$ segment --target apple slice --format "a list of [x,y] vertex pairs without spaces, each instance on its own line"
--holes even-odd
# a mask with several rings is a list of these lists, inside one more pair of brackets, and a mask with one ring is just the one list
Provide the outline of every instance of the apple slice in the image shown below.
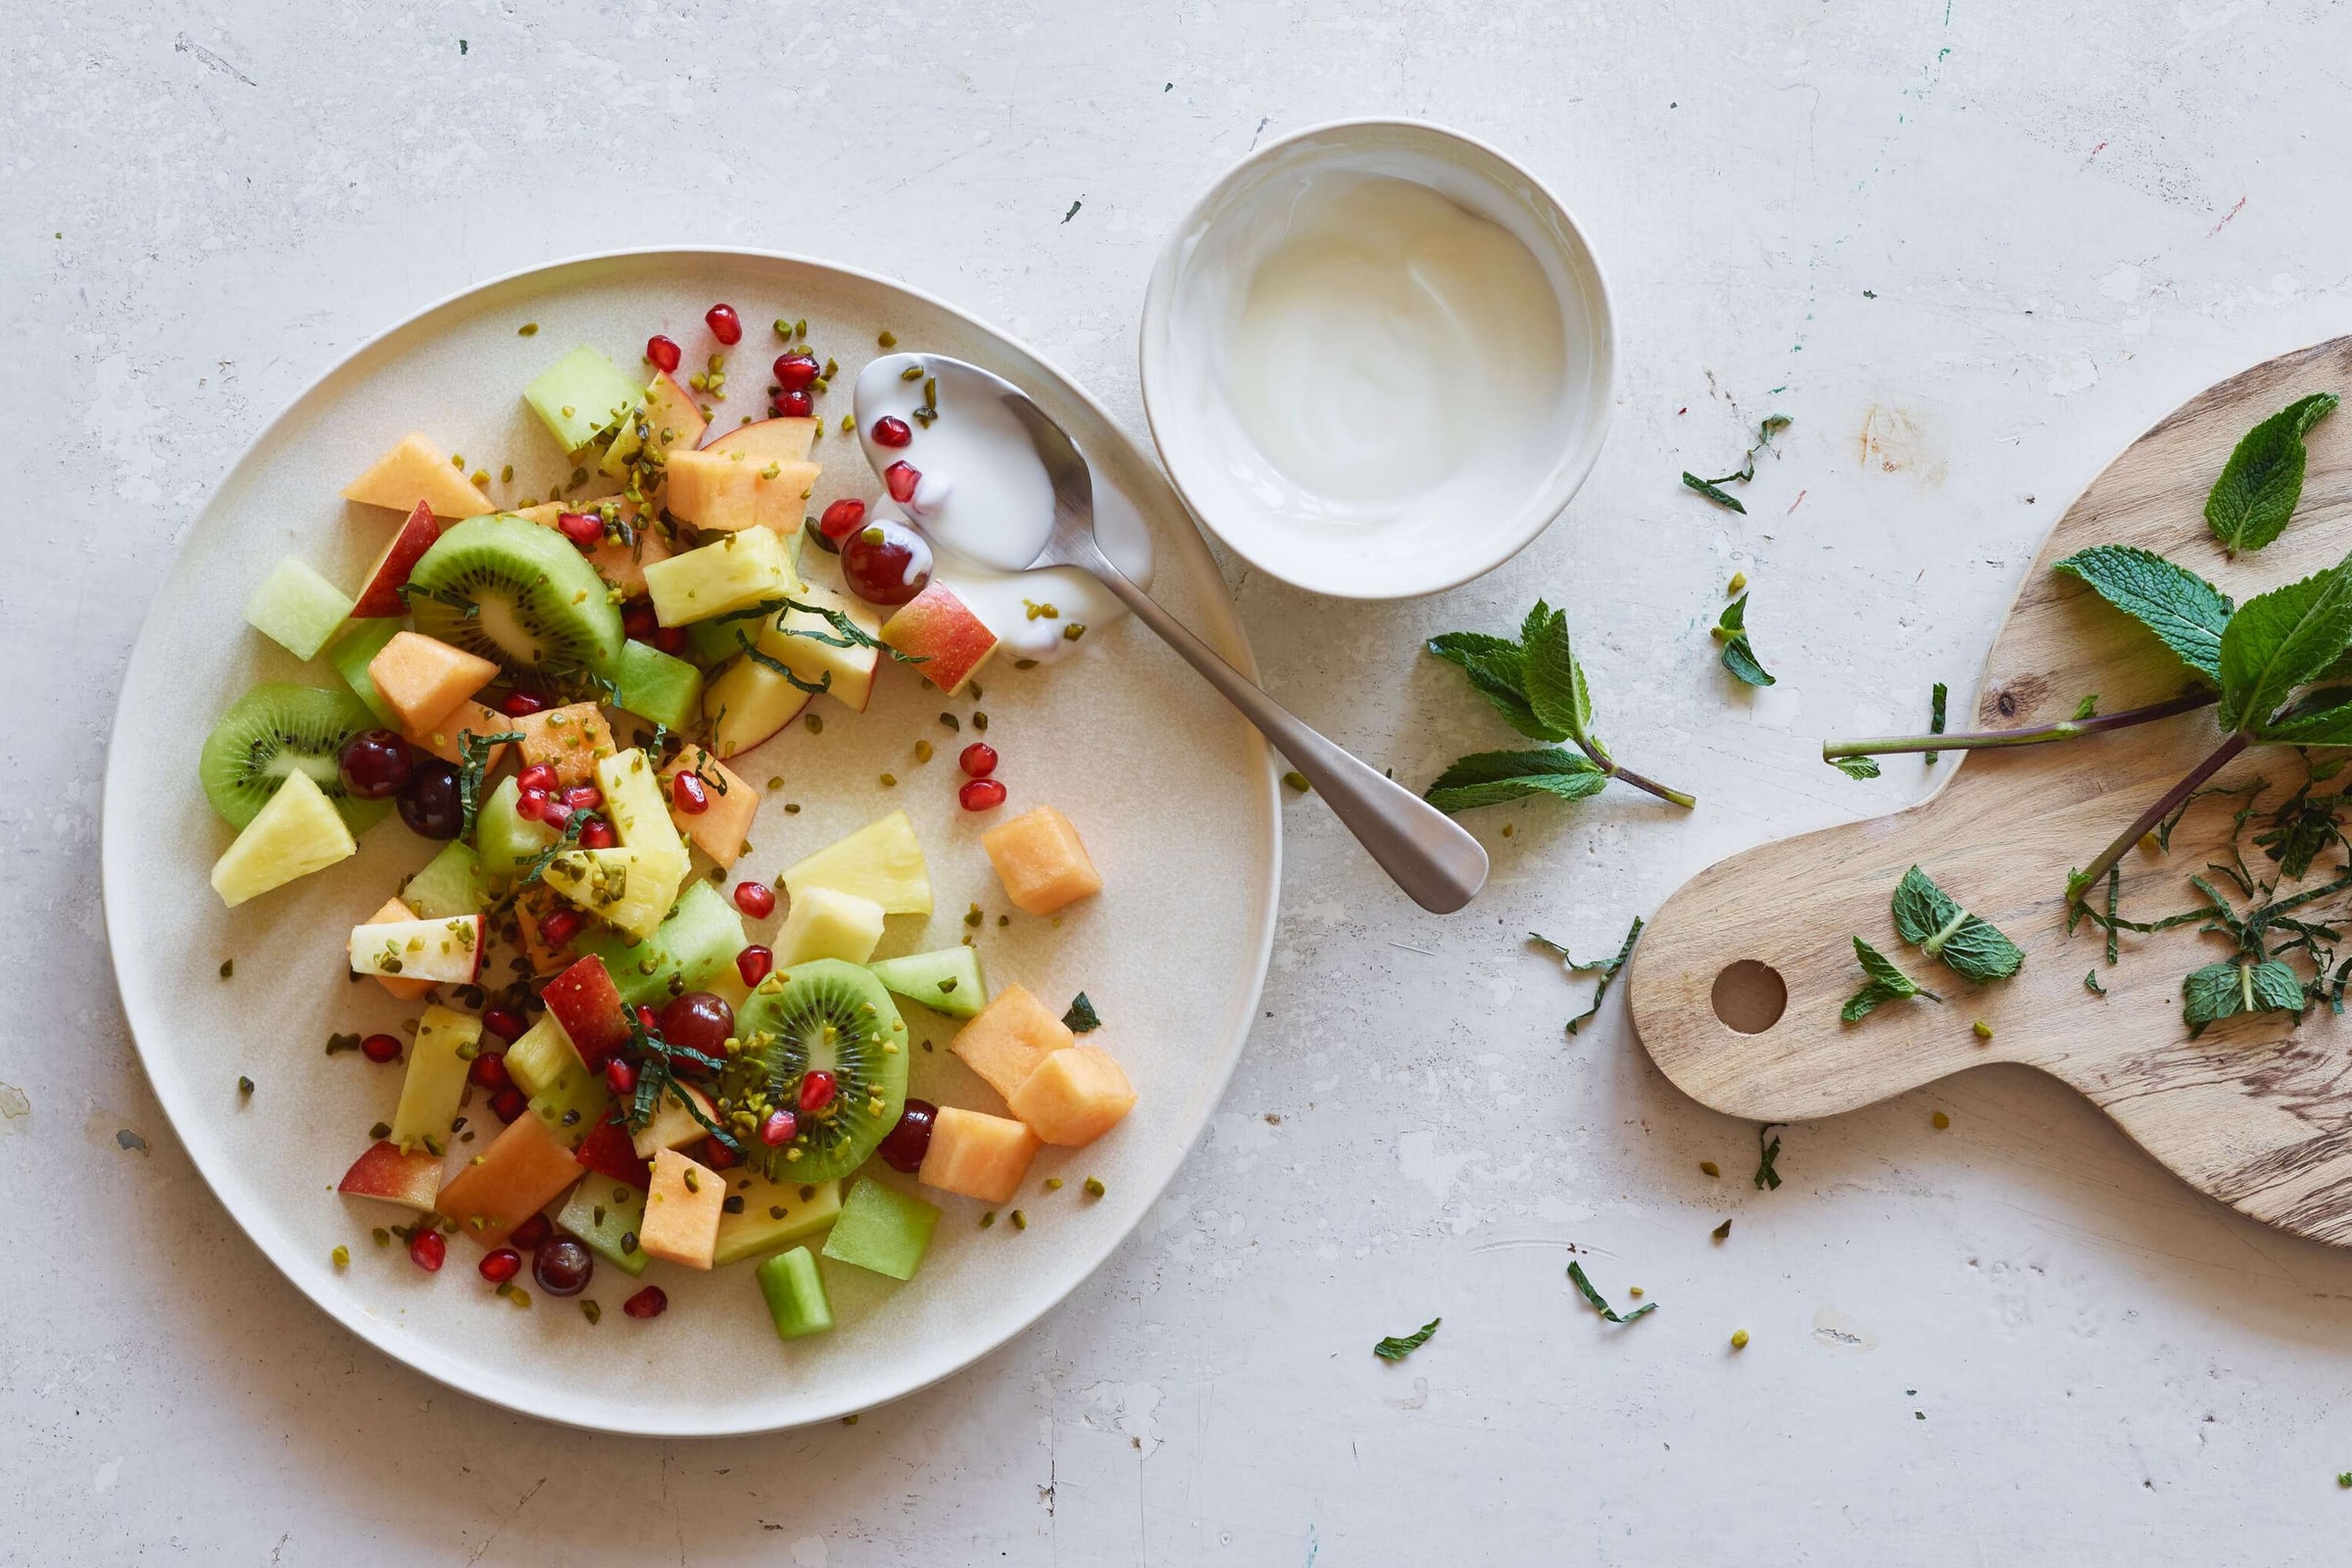
[[[424,979],[380,974],[375,976],[386,991],[396,998],[408,1001],[417,1000],[431,990],[434,982]],[[386,901],[366,924],[376,925],[415,922],[418,917],[417,913],[397,896]]]
[[408,583],[412,568],[441,534],[441,525],[429,506],[421,501],[397,529],[363,579],[363,586],[350,616],[362,619],[405,616],[409,608],[400,590]]
[[353,973],[426,980],[436,984],[473,984],[478,976],[483,951],[483,916],[477,914],[436,919],[362,923],[353,927],[349,941],[350,967]]
[[342,499],[406,512],[421,504],[441,518],[464,518],[495,511],[494,503],[452,465],[451,459],[420,433],[412,433],[342,490]]
[[342,1195],[376,1199],[418,1211],[431,1211],[435,1206],[443,1170],[443,1156],[422,1150],[405,1151],[388,1140],[374,1142],[350,1167],[336,1189]]
[[712,724],[712,750],[722,760],[739,756],[774,736],[805,709],[810,697],[785,677],[747,657],[740,657],[705,685],[704,711]]
[[644,1127],[633,1134],[632,1147],[638,1157],[651,1160],[659,1151],[681,1148],[707,1136],[707,1128],[680,1100],[680,1094],[691,1097],[705,1119],[715,1122],[716,1113],[708,1097],[692,1086],[673,1083],[671,1089],[663,1095],[659,1107]]
[[998,638],[945,584],[934,580],[919,595],[898,610],[880,629],[880,640],[912,659],[921,660],[915,669],[947,695],[955,695],[997,648]]
[[621,997],[602,957],[592,955],[579,958],[542,989],[542,1000],[588,1066],[598,1068],[631,1038]]
[[589,1172],[609,1177],[644,1191],[650,1186],[651,1173],[649,1161],[636,1155],[631,1136],[615,1111],[612,1116],[599,1122],[580,1143],[575,1155],[577,1162]]
[[674,449],[690,452],[700,444],[710,422],[686,387],[667,371],[658,372],[647,386],[642,405],[619,426],[599,466],[610,477],[620,478],[640,453],[649,450],[659,460]]

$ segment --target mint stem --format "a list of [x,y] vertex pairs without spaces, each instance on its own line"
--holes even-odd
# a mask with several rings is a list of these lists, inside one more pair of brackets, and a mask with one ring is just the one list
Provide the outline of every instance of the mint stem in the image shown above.
[[1622,766],[1594,742],[1578,736],[1577,745],[1607,775],[1687,809],[1695,808],[1695,796],[1671,788]]
[[2070,877],[2069,905],[2081,903],[2085,894],[2107,876],[2132,845],[2149,833],[2191,794],[2245,750],[2252,738],[2245,733],[2232,731],[2216,750],[2145,810],[2105,849],[2086,870]]
[[1935,734],[1824,742],[1824,761],[1846,758],[1936,751],[2010,748],[2066,741],[2161,719],[2213,705],[2219,698],[2210,691],[2191,691],[2161,703],[2085,719],[2070,719],[2042,725],[2010,730]]

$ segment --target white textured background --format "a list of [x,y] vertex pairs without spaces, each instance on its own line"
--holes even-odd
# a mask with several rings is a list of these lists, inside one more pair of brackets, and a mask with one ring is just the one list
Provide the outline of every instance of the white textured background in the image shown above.
[[[0,1560],[15,1562],[1553,1563],[2341,1562],[2352,1509],[2332,1478],[2352,1465],[2352,1257],[2276,1236],[2187,1193],[2056,1085],[1998,1069],[1788,1137],[1778,1193],[1752,1189],[1754,1129],[1698,1110],[1649,1069],[1616,1005],[1573,1043],[1558,1032],[1582,995],[1516,940],[1529,927],[1597,950],[1704,862],[1749,842],[1897,806],[1926,788],[1914,766],[1854,786],[1812,758],[1821,734],[1914,725],[1935,678],[1965,695],[2017,577],[2049,519],[2120,444],[2211,379],[2352,322],[2352,217],[2341,202],[2352,16],[2328,4],[1793,0],[1663,7],[1248,3],[1154,6],[336,4],[13,4],[0,127],[0,303],[15,480],[0,595],[0,833],[18,959],[0,968],[0,1073],[32,1106],[0,1126]],[[1291,805],[1285,916],[1259,1026],[1215,1130],[1116,1261],[1041,1327],[949,1385],[842,1426],[718,1446],[602,1440],[473,1405],[360,1347],[279,1281],[197,1181],[146,1092],[113,999],[96,888],[98,775],[124,646],[184,527],[244,440],[306,380],[387,320],[487,274],[614,243],[711,240],[805,250],[896,273],[1009,326],[1074,370],[1138,432],[1132,332],[1156,241],[1200,187],[1259,137],[1360,112],[1426,115],[1491,137],[1549,178],[1589,227],[1618,289],[1625,373],[1608,452],[1562,525],[1494,577],[1431,603],[1350,608],[1238,574],[1238,596],[1274,689],[1349,745],[1414,780],[1504,734],[1415,643],[1436,629],[1508,626],[1539,592],[1574,607],[1610,738],[1628,760],[1704,797],[1688,820],[1630,796],[1485,812],[1496,876],[1475,910],[1446,923],[1412,912],[1313,802]],[[1704,631],[1736,567],[1756,581],[1750,625],[1781,685],[1753,700],[1717,671]],[[1797,420],[1737,519],[1678,489],[1680,469],[1721,470],[1771,408]],[[1598,1325],[1560,1277],[1572,1242],[1612,1296],[1639,1282],[1663,1310],[1627,1330]],[[1442,1312],[1439,1338],[1396,1368],[1368,1346]]]

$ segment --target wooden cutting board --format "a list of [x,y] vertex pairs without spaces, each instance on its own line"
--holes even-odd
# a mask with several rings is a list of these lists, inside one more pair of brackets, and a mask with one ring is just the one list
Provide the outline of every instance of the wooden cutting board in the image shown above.
[[[2085,920],[2071,939],[2065,929],[2064,882],[2220,741],[2209,709],[2103,736],[2032,748],[1963,754],[1934,796],[1904,811],[1766,845],[1714,864],[1676,892],[1646,928],[1630,965],[1630,1009],[1643,1045],[1673,1083],[1715,1110],[1760,1121],[1790,1121],[1858,1108],[1985,1061],[2025,1062],[2074,1086],[2187,1183],[2251,1216],[2325,1243],[2352,1244],[2352,1014],[2227,1020],[2192,1042],[2181,1021],[2180,982],[2188,970],[2230,956],[2225,941],[2186,929],[2123,939],[2119,964],[2104,964],[2104,937]],[[1955,710],[1952,727],[2006,728],[2068,717],[2089,693],[2106,712],[2160,701],[2182,689],[2182,669],[2142,628],[2050,565],[2088,545],[2123,542],[2160,552],[2204,574],[2238,602],[2337,562],[2352,544],[2352,406],[2313,429],[2304,500],[2285,533],[2268,549],[2230,563],[2205,528],[2202,504],[2229,452],[2250,426],[2307,392],[2352,392],[2352,336],[2265,363],[2204,392],[2136,439],[2063,514],[2028,574],[1988,656],[1975,714]],[[1965,906],[1997,924],[2028,956],[2015,978],[1980,989],[1898,942],[1889,912],[1892,890],[1915,861]],[[2209,801],[2194,808],[2161,858],[2136,848],[2123,860],[2123,912],[2142,919],[2191,906],[2186,877],[2225,851],[2232,806]],[[1849,939],[1859,934],[1947,1001],[1896,1003],[1850,1026],[1838,1013],[1863,980]],[[2304,776],[2292,751],[2255,748],[2214,782],[2232,785],[2267,775],[2273,804]],[[1913,756],[1882,760],[1890,776],[1923,763]],[[2332,851],[2314,866],[2312,886],[2341,858]],[[2095,968],[2108,996],[2091,994],[2082,981]]]

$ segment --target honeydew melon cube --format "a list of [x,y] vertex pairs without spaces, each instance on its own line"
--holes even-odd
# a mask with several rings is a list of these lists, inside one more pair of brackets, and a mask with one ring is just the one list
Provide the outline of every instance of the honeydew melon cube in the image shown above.
[[643,403],[644,393],[601,353],[586,345],[571,351],[528,383],[522,397],[567,453],[578,451],[626,419]]
[[543,1015],[510,1046],[503,1059],[507,1073],[526,1097],[538,1095],[553,1085],[569,1069],[587,1070],[583,1061],[562,1025],[551,1012]]
[[744,1200],[740,1212],[723,1212],[714,1245],[713,1265],[722,1266],[803,1240],[833,1225],[841,1210],[841,1186],[837,1180],[808,1185],[774,1182],[753,1173],[739,1170],[726,1173],[732,1178],[727,1196]]
[[780,1340],[788,1341],[829,1331],[835,1324],[815,1258],[806,1247],[796,1247],[763,1262],[755,1274]]
[[623,848],[564,852],[555,857],[543,873],[543,880],[570,902],[622,933],[642,939],[654,934],[675,898],[686,869],[683,858],[666,858]]
[[854,964],[864,964],[879,944],[884,930],[884,910],[871,900],[824,887],[811,887],[793,892],[789,912],[770,945],[779,970],[817,958],[836,958]]
[[673,1150],[662,1150],[654,1155],[652,1182],[639,1234],[640,1247],[651,1256],[696,1269],[710,1270],[726,1189],[721,1176]]
[[511,774],[501,780],[481,804],[476,819],[475,838],[482,873],[494,883],[502,886],[520,873],[523,867],[556,842],[560,835],[544,823],[522,817],[518,812],[519,785]]
[[212,868],[211,883],[229,908],[265,893],[355,855],[358,847],[346,821],[307,771],[295,768],[230,845]]
[[280,561],[247,600],[243,613],[250,624],[304,661],[313,660],[349,619],[355,602],[304,562],[288,557]]
[[1042,1142],[1024,1122],[952,1106],[940,1108],[935,1119],[932,1139],[919,1169],[918,1179],[926,1185],[994,1203],[1009,1201],[1016,1194]]
[[647,565],[644,572],[656,616],[662,626],[678,626],[750,608],[764,601],[797,591],[801,585],[781,538],[775,531],[762,527],[727,534],[719,540]]
[[978,1014],[989,1001],[977,949],[960,945],[949,949],[868,962],[867,969],[893,993],[939,1011],[965,1018]]
[[356,619],[326,650],[327,661],[369,711],[383,724],[396,727],[400,722],[399,715],[381,697],[368,673],[368,664],[390,640],[405,628],[398,618]]
[[350,967],[353,973],[426,980],[436,984],[471,984],[478,976],[483,951],[483,917],[477,913],[451,917],[393,922],[368,921],[352,927],[348,945]]
[[889,914],[929,914],[933,907],[932,891],[921,850],[906,812],[901,808],[803,859],[785,872],[783,879],[795,898],[806,888],[829,888],[871,900]]
[[617,1180],[591,1173],[570,1193],[555,1223],[631,1277],[642,1276],[652,1260],[639,1242],[647,1195]]
[[589,1133],[612,1110],[612,1099],[602,1076],[590,1072],[582,1062],[562,1065],[553,1079],[529,1095],[528,1107],[566,1148],[576,1150]]
[[389,1140],[402,1150],[445,1153],[482,1031],[480,1018],[436,1004],[427,1007],[417,1025]]
[[400,897],[421,919],[445,919],[485,911],[492,901],[480,857],[472,847],[453,839],[404,886]]
[[747,942],[740,913],[727,897],[698,878],[687,884],[673,908],[649,939],[633,939],[607,928],[583,933],[570,951],[602,959],[624,1004],[662,1004],[677,990],[710,989],[715,980],[735,977],[734,960]]
[[611,672],[614,687],[613,706],[676,732],[690,727],[702,710],[704,678],[701,670],[691,663],[632,638],[625,641]]
[[937,1207],[870,1177],[858,1179],[849,1192],[822,1250],[824,1256],[902,1281],[910,1280],[920,1265],[941,1213]]

